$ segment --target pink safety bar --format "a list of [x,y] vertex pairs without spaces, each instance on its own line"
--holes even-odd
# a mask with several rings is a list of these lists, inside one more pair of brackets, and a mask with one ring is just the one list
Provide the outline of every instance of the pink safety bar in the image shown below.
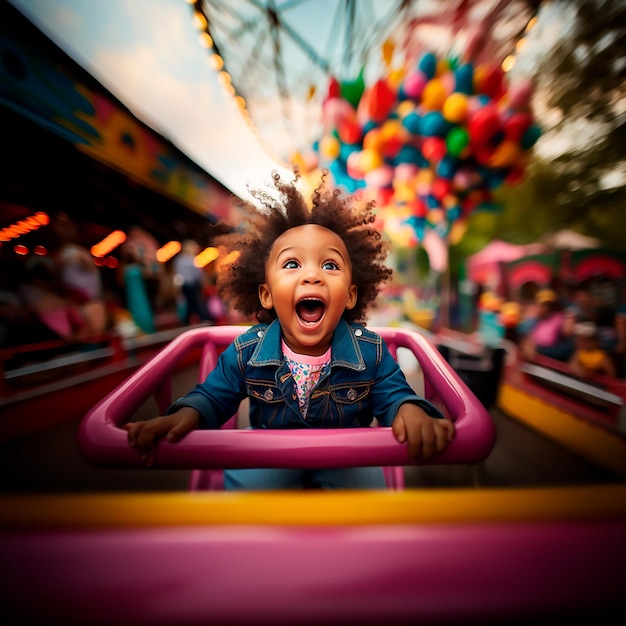
[[[283,468],[332,468],[362,466],[404,466],[412,464],[406,446],[397,443],[389,427],[372,428],[280,430],[246,430],[228,429],[195,431],[176,444],[160,441],[155,467],[173,469],[212,469],[268,467]],[[128,446],[126,432],[122,427],[151,395],[155,397],[159,412],[164,413],[171,402],[171,381],[176,363],[191,351],[200,349],[199,380],[203,379],[215,365],[220,351],[246,329],[241,326],[215,326],[193,329],[182,333],[102,400],[84,417],[79,430],[79,446],[85,459],[94,465],[133,468],[142,467],[138,454]],[[424,463],[431,464],[469,464],[479,462],[488,456],[495,442],[495,429],[491,416],[431,343],[418,332],[400,328],[371,328],[383,336],[392,354],[396,357],[398,348],[406,348],[414,354],[421,368],[424,380],[424,396],[435,404],[455,422],[457,433],[455,439],[444,453]]]

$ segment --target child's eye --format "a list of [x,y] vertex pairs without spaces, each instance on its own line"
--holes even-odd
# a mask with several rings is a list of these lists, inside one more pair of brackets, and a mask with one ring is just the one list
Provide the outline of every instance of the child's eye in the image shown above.
[[326,261],[322,264],[322,268],[326,270],[339,270],[339,266],[336,262],[328,260],[330,261]]
[[299,267],[299,263],[295,260],[288,260],[283,264],[283,268],[286,269],[295,269]]

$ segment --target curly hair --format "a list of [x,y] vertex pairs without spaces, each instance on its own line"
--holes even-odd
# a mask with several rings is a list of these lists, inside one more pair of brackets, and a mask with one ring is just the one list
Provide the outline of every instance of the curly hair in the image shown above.
[[312,194],[312,204],[310,208],[296,186],[299,179],[297,172],[293,181],[285,182],[276,171],[272,172],[273,188],[250,190],[251,195],[261,204],[260,208],[240,199],[238,203],[243,218],[229,233],[218,236],[214,243],[224,246],[233,256],[233,260],[226,259],[219,267],[217,274],[217,287],[220,295],[227,304],[247,317],[254,318],[261,322],[272,322],[276,317],[275,311],[263,309],[258,296],[258,286],[265,282],[265,265],[274,242],[283,233],[298,226],[313,224],[327,228],[341,237],[345,244],[352,264],[352,281],[357,287],[357,301],[354,308],[345,310],[343,316],[346,321],[364,322],[367,310],[378,294],[382,283],[391,277],[393,271],[384,265],[388,250],[388,245],[374,226],[373,202],[369,202],[361,209],[352,204],[353,197],[344,197],[339,189],[331,189],[326,181],[329,172],[324,170],[319,184]]

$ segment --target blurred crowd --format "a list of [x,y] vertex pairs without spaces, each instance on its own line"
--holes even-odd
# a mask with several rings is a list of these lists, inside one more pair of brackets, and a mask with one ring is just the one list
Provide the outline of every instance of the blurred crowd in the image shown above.
[[517,299],[508,301],[488,293],[483,294],[480,305],[482,309],[496,314],[505,336],[517,344],[523,357],[531,362],[539,356],[546,357],[568,364],[574,374],[582,378],[590,378],[598,374],[622,378],[626,377],[626,279],[612,279],[604,277],[594,277],[581,282],[560,284],[557,280],[549,287],[530,289],[521,293]]
[[22,256],[5,254],[0,265],[0,349],[35,344],[48,345],[46,357],[53,353],[96,345],[113,332],[125,337],[155,332],[160,329],[199,323],[225,323],[226,313],[216,293],[214,275],[209,268],[196,268],[192,260],[201,248],[193,239],[184,242],[181,252],[165,263],[157,263],[152,246],[142,245],[142,241],[150,241],[149,235],[137,228],[121,247],[118,267],[98,266],[89,250],[79,244],[75,225],[66,214],[58,214],[50,225],[54,242],[44,255],[30,254]]

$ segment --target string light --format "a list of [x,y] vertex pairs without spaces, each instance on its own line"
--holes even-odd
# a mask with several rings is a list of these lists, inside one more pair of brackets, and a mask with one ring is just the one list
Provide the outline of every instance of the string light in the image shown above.
[[50,220],[48,214],[41,212],[36,212],[35,214],[8,226],[0,230],[0,242],[7,242],[12,239],[16,239],[23,235],[27,234],[41,227],[49,224]]
[[181,242],[177,241],[170,241],[156,251],[156,258],[158,262],[162,263],[166,262],[180,252],[182,248]]
[[98,243],[91,247],[90,252],[95,257],[104,257],[110,253],[114,249],[126,241],[127,236],[122,230],[115,230]]

